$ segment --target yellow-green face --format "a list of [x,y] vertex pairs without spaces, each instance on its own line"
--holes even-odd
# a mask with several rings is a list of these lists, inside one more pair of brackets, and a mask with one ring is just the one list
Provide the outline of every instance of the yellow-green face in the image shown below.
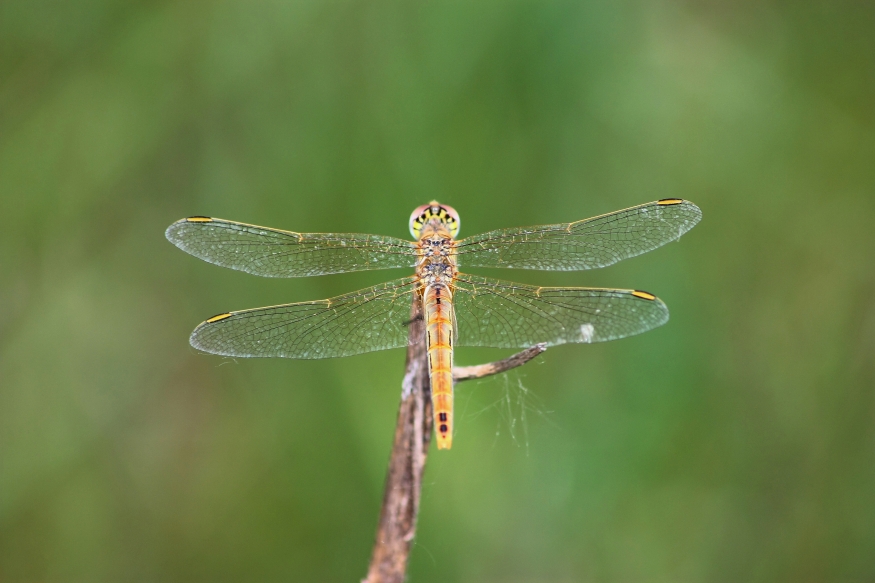
[[439,204],[436,200],[430,203],[416,208],[413,212],[410,218],[410,231],[414,238],[419,240],[421,236],[423,227],[431,221],[435,220],[443,224],[453,238],[457,237],[460,226],[460,221],[458,213],[451,206]]

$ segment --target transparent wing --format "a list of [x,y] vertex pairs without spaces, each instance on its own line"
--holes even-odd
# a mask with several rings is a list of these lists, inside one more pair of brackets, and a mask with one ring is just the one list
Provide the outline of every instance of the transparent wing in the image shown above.
[[662,301],[647,292],[613,289],[538,287],[462,274],[455,279],[454,305],[458,329],[457,346],[484,346],[502,348],[521,348],[544,342],[550,345],[569,343],[586,343],[607,341],[641,333],[664,324],[669,318],[668,309]]
[[416,266],[416,250],[413,243],[396,238],[362,234],[298,233],[256,226],[214,218],[192,217],[173,223],[165,232],[167,239],[184,251],[211,263],[265,277],[294,277],[320,275],[353,271]]
[[569,223],[499,230],[469,237],[459,241],[457,247],[459,267],[495,267],[548,270],[580,270],[603,267],[646,252],[679,238],[701,219],[701,210],[691,202],[680,199],[664,199],[604,215]]
[[412,295],[418,281],[417,277],[407,277],[326,300],[288,304],[226,313],[213,317],[196,327],[190,338],[191,346],[215,354],[240,357],[278,357],[311,359],[346,356],[379,350],[408,346],[408,328],[405,324],[410,320]]

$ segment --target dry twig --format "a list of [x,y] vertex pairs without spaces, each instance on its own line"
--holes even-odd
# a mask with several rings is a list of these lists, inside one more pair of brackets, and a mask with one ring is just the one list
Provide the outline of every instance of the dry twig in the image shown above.
[[[392,451],[388,467],[383,501],[370,565],[367,576],[362,583],[402,583],[405,579],[408,559],[414,536],[419,508],[422,480],[431,437],[433,422],[429,385],[427,353],[424,339],[425,329],[420,298],[414,298],[409,325],[409,341],[405,373],[402,385],[402,394]],[[524,364],[546,350],[546,344],[538,344],[504,360],[482,365],[454,368],[453,377],[455,382],[479,378],[503,372]]]
[[544,352],[547,348],[546,343],[540,343],[526,349],[505,359],[487,364],[463,367],[453,367],[453,378],[454,382],[459,382],[467,380],[471,380],[505,372],[522,365]]

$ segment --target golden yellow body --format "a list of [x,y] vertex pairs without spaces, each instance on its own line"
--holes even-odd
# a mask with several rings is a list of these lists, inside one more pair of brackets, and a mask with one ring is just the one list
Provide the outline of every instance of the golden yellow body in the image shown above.
[[426,338],[435,430],[438,449],[449,449],[452,444],[453,420],[453,342],[455,334],[455,317],[453,305],[453,280],[457,273],[454,234],[458,229],[458,222],[448,221],[449,215],[442,213],[443,207],[431,207],[420,216],[421,222],[414,231],[418,236],[418,251],[417,274],[421,283],[420,290],[426,327]]

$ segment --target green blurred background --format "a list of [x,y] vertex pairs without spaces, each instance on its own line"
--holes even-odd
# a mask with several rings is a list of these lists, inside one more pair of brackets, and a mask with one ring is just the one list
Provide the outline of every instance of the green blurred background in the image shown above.
[[[630,287],[655,291],[673,310],[669,324],[642,336],[600,345],[559,347],[508,376],[457,386],[457,432],[452,451],[431,453],[410,579],[421,582],[874,580],[875,568],[875,8],[871,3],[808,1],[433,2],[7,1],[0,4],[0,562],[2,581],[356,581],[365,574],[376,523],[403,372],[404,350],[322,361],[234,360],[196,353],[186,342],[193,326],[225,310],[327,297],[404,275],[379,271],[296,280],[269,280],[215,267],[178,251],[162,235],[173,220],[198,213],[299,231],[354,231],[406,237],[410,210],[434,197],[460,210],[463,236],[502,227],[574,220],[669,196],[699,203],[705,218],[680,242],[595,273],[482,272],[528,283]],[[460,349],[460,365],[506,356],[507,351]]]

